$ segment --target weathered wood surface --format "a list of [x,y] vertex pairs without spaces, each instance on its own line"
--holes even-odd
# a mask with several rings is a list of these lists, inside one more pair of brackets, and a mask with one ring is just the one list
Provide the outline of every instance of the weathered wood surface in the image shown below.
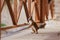
[[[28,18],[29,19],[29,17],[31,17],[33,13],[31,13],[31,4],[32,3],[31,0],[20,0],[19,2],[21,2],[19,3],[19,9],[20,9],[19,11],[17,11],[17,0],[14,0],[14,12],[11,5],[10,0],[4,0],[4,2],[2,3],[2,9],[4,7],[4,4],[6,1],[7,7],[8,7],[13,24],[13,25],[17,25],[19,18],[21,16],[20,14],[21,14],[22,7],[24,6],[25,14],[26,14],[27,21],[29,22]],[[34,18],[36,19],[36,22],[38,20],[40,23],[45,23],[45,14],[47,14],[48,10],[47,10],[48,9],[47,6],[49,6],[47,5],[47,0],[34,0],[35,3],[34,3],[34,7],[35,7],[35,13],[36,14]],[[45,9],[47,9],[45,10]],[[28,4],[27,3],[28,3]],[[21,19],[21,18],[20,18]],[[37,18],[37,19],[36,18]]]

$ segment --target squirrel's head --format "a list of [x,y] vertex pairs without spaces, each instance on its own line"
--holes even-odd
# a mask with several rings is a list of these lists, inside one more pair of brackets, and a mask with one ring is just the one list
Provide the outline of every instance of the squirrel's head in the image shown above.
[[28,21],[32,20],[32,18],[31,16],[28,20],[30,20]]

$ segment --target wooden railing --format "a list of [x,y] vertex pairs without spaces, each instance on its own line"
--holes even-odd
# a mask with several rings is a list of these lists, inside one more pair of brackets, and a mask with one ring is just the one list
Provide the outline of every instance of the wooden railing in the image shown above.
[[[32,0],[34,1],[30,0],[19,0],[19,7],[17,10],[17,0],[14,0],[14,12],[11,5],[10,0],[2,0],[4,1],[0,0],[0,18],[1,20],[1,13],[3,8],[5,4],[6,3],[8,7],[12,21],[14,26],[12,26],[4,28],[0,28],[0,30],[4,30],[18,27],[26,25],[28,25],[28,23],[24,23],[24,24],[17,25],[19,19],[20,13],[21,15],[22,6],[24,6],[25,13],[27,18],[27,22],[29,22],[28,18],[29,20],[29,17],[32,17],[30,16],[34,13],[33,12],[34,9],[31,9],[32,7],[35,8],[35,12],[36,16],[35,14],[35,20],[36,22],[44,23],[45,21],[45,16],[48,17],[48,0]],[[33,2],[33,6],[32,4]],[[28,3],[28,4],[27,5],[27,3]],[[18,10],[19,9],[19,12]],[[38,20],[39,21],[37,21],[37,20]],[[0,21],[0,22],[1,22],[2,21]]]

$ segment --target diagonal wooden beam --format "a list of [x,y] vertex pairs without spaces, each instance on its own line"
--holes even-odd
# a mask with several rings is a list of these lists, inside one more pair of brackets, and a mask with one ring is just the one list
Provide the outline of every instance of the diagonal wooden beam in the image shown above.
[[5,0],[1,0],[1,12],[2,12],[5,2]]
[[39,16],[40,12],[40,4],[39,6],[40,2],[39,1],[41,0],[32,0],[32,2],[34,6],[33,8],[35,8],[35,21],[38,22],[40,21],[40,14]]
[[14,14],[16,23],[18,23],[17,20],[17,13],[18,15],[17,6],[17,0],[14,0]]
[[28,23],[29,22],[28,18],[29,18],[28,8],[27,7],[26,1],[27,0],[23,1],[23,3],[26,15],[27,19]]
[[13,24],[16,25],[18,24],[16,23],[14,13],[11,6],[10,1],[11,0],[5,0],[9,10],[12,20]]
[[27,0],[28,4],[28,8],[29,18],[31,15],[31,0]]
[[2,6],[3,5],[5,0],[1,0],[1,8]]
[[24,6],[25,14],[26,12],[27,21],[30,22],[28,21],[29,15],[27,6],[26,2],[27,4],[27,0],[20,0],[20,5],[19,9],[21,10],[19,10],[18,21],[19,19],[22,7],[23,6]]
[[36,13],[35,17],[37,18],[36,21],[39,20],[40,20],[40,14],[39,16],[40,12],[40,4],[38,3],[41,3],[37,0],[34,1],[36,1],[35,6],[35,15]]
[[17,21],[18,22],[21,12],[23,4],[23,0],[19,0],[19,6],[18,10],[19,10],[18,14]]

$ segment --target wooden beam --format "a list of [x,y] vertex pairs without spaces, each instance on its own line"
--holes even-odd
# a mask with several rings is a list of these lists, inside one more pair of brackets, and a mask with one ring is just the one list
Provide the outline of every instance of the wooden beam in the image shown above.
[[[0,1],[0,29],[1,27],[1,0]],[[1,29],[0,31],[0,40],[1,38]]]
[[40,4],[41,2],[40,7],[41,7],[40,10],[40,23],[45,23],[45,7],[46,9],[45,5],[46,3],[44,2],[48,0],[40,0]]
[[45,9],[45,15],[47,21],[48,19],[49,13],[48,4],[48,0],[45,1],[45,7],[44,5]]
[[1,0],[0,1],[0,28],[1,26]]
[[[0,30],[8,30],[9,29],[21,27],[29,25],[28,23],[24,23],[24,24],[17,25],[5,27],[6,28],[0,28]],[[31,25],[27,28],[25,29],[31,28]],[[35,23],[39,23],[41,22],[37,22]]]
[[17,22],[17,13],[18,15],[17,6],[17,0],[14,0],[14,13],[16,24]]
[[23,4],[23,1],[21,0],[19,0],[19,6],[18,11],[19,9],[17,20],[17,23],[20,17],[21,12]]
[[16,25],[18,24],[16,23],[14,13],[11,6],[10,1],[11,0],[5,0],[9,10],[12,20],[13,24]]
[[14,28],[20,27],[28,25],[27,23],[23,23],[25,24],[16,25],[3,28],[0,28],[0,30],[6,30]]
[[1,12],[2,12],[5,2],[5,0],[2,1],[2,0],[1,1]]
[[29,22],[28,18],[29,18],[28,8],[27,7],[26,0],[23,2],[23,3],[26,15],[27,19],[28,23]]
[[40,21],[40,14],[39,16],[40,12],[40,2],[39,1],[41,0],[37,1],[39,0],[34,0],[36,1],[35,6],[35,17],[36,21]]
[[51,14],[51,18],[54,19],[54,0],[51,0],[50,7]]
[[31,15],[31,0],[27,0],[28,4],[28,8],[29,18]]
[[1,0],[1,8],[2,6],[3,5],[5,0]]

